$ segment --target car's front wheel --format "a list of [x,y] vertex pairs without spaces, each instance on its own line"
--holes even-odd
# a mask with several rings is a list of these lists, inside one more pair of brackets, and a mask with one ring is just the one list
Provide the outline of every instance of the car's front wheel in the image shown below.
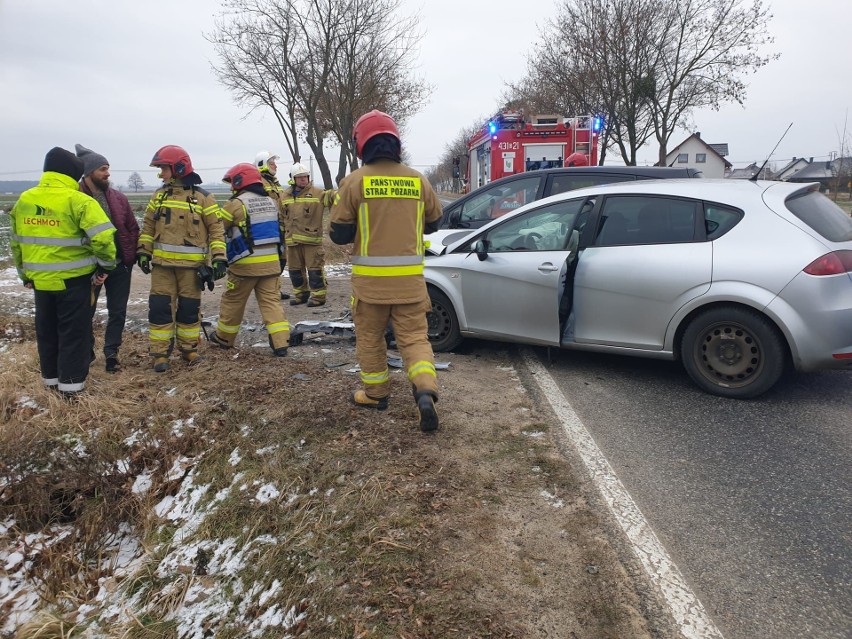
[[431,311],[427,313],[428,337],[434,351],[439,352],[452,350],[462,342],[458,319],[451,302],[444,293],[431,286],[428,288],[431,304]]
[[766,318],[755,311],[741,307],[728,306],[709,309],[697,315],[690,323],[684,332],[681,344],[681,355],[684,366],[695,383],[707,392],[724,397],[740,399],[753,398],[769,390],[779,379],[784,371],[786,363],[786,348],[782,337],[776,327]]

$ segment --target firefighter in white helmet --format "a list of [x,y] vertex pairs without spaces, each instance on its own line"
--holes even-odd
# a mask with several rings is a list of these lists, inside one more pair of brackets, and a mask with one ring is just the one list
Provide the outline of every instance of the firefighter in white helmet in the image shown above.
[[395,122],[388,114],[375,110],[360,117],[353,130],[356,150],[364,165],[349,175],[337,195],[330,219],[330,239],[337,244],[354,243],[352,254],[352,309],[356,335],[356,354],[361,370],[362,389],[354,392],[353,401],[360,407],[384,410],[388,405],[390,381],[386,355],[385,328],[392,322],[396,339],[420,414],[420,427],[423,432],[433,432],[439,427],[435,403],[439,393],[433,354],[427,335],[427,313],[432,309],[423,274],[425,260],[423,234],[436,231],[442,215],[441,205],[428,180],[418,172],[402,163],[400,136]]
[[[278,155],[275,155],[268,151],[261,151],[256,154],[254,164],[259,171],[263,181],[263,186],[268,195],[274,200],[279,210],[279,220],[281,237],[285,237],[284,208],[282,202],[282,195],[285,190],[277,177],[277,160],[280,159]],[[289,299],[290,295],[282,290],[280,294],[280,299]],[[282,272],[286,265],[286,256],[282,255],[282,262],[281,264]]]
[[286,255],[287,266],[293,289],[293,297],[290,301],[291,305],[307,304],[312,307],[324,305],[326,301],[327,287],[324,271],[324,252],[322,247],[323,231],[323,213],[325,208],[331,205],[335,194],[334,190],[322,190],[311,183],[310,171],[302,163],[294,163],[291,169],[292,186],[283,193],[282,202],[284,208]]
[[226,288],[221,300],[220,313],[215,331],[209,340],[223,348],[233,348],[249,296],[254,293],[275,356],[286,357],[289,335],[289,325],[279,298],[280,252],[283,248],[280,232],[278,206],[265,190],[260,172],[252,164],[241,163],[228,170],[222,180],[231,186],[233,196],[224,205],[221,212],[227,244],[228,273]]

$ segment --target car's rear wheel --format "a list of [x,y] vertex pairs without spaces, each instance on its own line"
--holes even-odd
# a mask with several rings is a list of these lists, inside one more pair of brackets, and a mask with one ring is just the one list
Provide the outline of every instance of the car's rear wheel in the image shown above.
[[439,352],[448,351],[459,345],[462,341],[458,319],[451,302],[444,293],[430,286],[428,290],[432,307],[427,315],[428,331],[428,337],[434,351]]
[[684,332],[681,345],[681,356],[686,370],[695,383],[709,393],[730,398],[744,399],[756,397],[770,389],[783,374],[786,363],[786,348],[782,337],[776,327],[766,318],[755,311],[741,307],[727,306],[710,309],[699,314],[690,323]]

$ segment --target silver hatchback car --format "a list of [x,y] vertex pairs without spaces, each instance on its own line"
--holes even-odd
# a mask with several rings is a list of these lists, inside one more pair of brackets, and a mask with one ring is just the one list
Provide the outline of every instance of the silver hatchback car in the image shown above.
[[467,337],[667,359],[680,359],[693,380],[707,392],[731,398],[750,398],[764,393],[776,383],[789,364],[801,371],[852,369],[852,219],[812,185],[731,180],[670,180],[598,186],[564,193],[529,204],[448,245],[445,255],[427,258],[425,274],[432,305],[428,332],[435,351],[450,350]]

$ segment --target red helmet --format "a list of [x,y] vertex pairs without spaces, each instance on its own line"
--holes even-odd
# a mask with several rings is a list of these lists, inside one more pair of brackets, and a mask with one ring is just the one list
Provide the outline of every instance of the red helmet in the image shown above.
[[393,135],[398,140],[400,140],[400,135],[395,122],[392,117],[385,113],[377,110],[373,110],[361,116],[356,123],[353,132],[353,137],[356,144],[356,153],[358,158],[361,158],[365,143],[374,136],[385,133]]
[[240,163],[228,170],[222,179],[223,182],[229,183],[234,191],[238,191],[243,189],[252,184],[263,184],[262,178],[258,168],[250,163]]
[[182,147],[174,145],[167,145],[160,148],[154,155],[149,166],[159,167],[160,166],[169,166],[176,177],[184,177],[193,172],[193,169],[189,155]]
[[576,152],[568,156],[565,161],[565,167],[573,167],[588,166],[589,162],[587,157],[584,153]]

